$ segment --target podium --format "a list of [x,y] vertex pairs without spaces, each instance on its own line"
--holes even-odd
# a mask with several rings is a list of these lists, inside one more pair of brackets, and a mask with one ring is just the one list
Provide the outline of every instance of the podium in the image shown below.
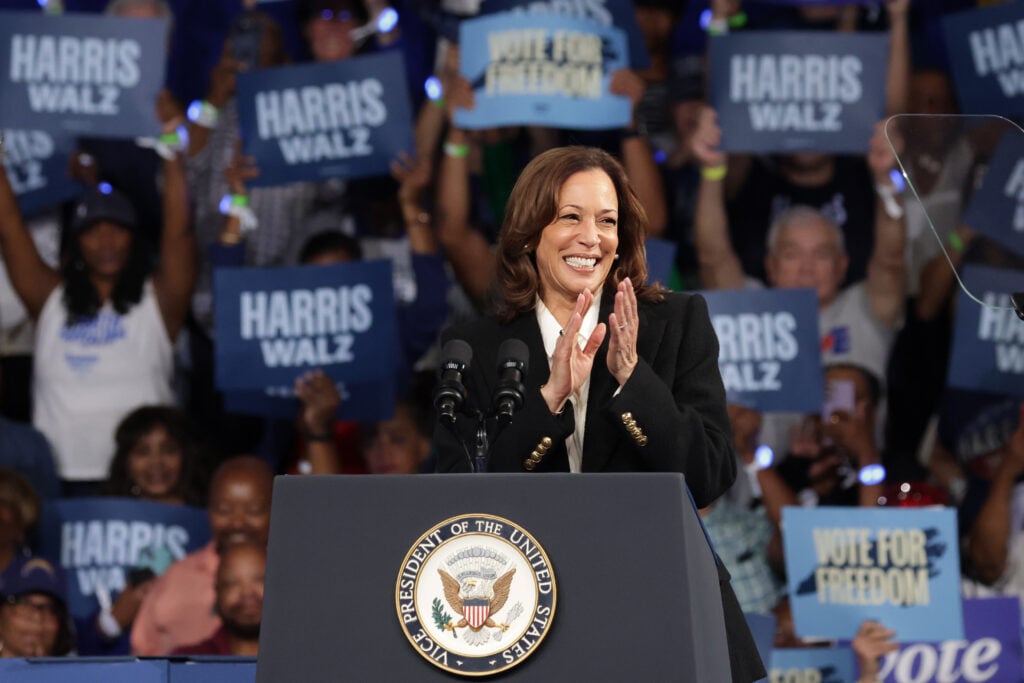
[[590,680],[731,681],[717,567],[679,473],[623,474],[490,474],[279,477],[275,480],[257,676],[257,683],[284,681],[450,681],[466,678],[431,665],[406,635],[396,609],[396,586],[407,556],[424,533],[447,519],[469,514],[493,515],[509,520],[530,533],[547,553],[557,588],[557,604],[544,639],[526,659],[493,678],[502,680],[543,681]]

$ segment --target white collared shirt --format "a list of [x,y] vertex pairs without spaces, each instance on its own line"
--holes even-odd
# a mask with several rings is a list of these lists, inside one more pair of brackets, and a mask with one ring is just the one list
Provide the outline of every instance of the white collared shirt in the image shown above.
[[[575,430],[566,440],[570,472],[581,472],[583,444],[590,379],[588,376],[577,392],[570,396],[574,412]],[[560,324],[542,301],[538,298],[535,310],[548,361],[549,369],[555,348],[562,329]],[[597,292],[590,308],[583,317],[577,341],[582,349],[585,345],[588,339],[599,323],[601,292]]]

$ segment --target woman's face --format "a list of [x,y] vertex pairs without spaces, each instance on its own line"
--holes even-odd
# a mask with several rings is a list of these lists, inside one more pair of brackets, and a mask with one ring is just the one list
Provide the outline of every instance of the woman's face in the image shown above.
[[164,426],[158,425],[142,436],[130,451],[128,457],[128,475],[132,483],[140,488],[140,497],[150,499],[159,499],[174,495],[178,492],[181,477],[183,456],[180,444],[170,436]]
[[417,474],[429,451],[430,441],[418,432],[413,418],[405,406],[397,406],[394,418],[378,422],[376,432],[365,449],[365,456],[369,471],[374,474]]
[[600,291],[613,265],[618,243],[618,200],[616,190],[609,176],[602,169],[591,169],[573,174],[563,184],[558,194],[556,218],[543,229],[536,251],[536,259],[542,298],[547,306],[559,299],[573,305],[581,291],[588,289],[596,294]]
[[130,230],[108,221],[99,221],[82,232],[79,236],[79,244],[83,259],[90,273],[102,277],[110,278],[118,276],[125,266],[131,253],[132,235]]
[[59,631],[59,616],[60,612],[57,602],[49,595],[34,593],[15,597],[13,603],[5,601],[0,608],[0,642],[4,643],[0,657],[36,657],[53,655]]
[[358,21],[345,3],[340,3],[336,8],[324,10],[308,22],[306,29],[306,36],[312,55],[317,62],[334,62],[352,57],[356,50],[356,45],[351,36],[351,31],[358,28]]

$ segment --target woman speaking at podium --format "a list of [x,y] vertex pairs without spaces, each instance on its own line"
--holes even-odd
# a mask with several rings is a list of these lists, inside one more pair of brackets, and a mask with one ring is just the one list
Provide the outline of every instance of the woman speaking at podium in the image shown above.
[[[534,158],[522,172],[509,197],[496,255],[502,305],[497,316],[479,319],[447,331],[443,338],[467,341],[473,352],[472,371],[465,373],[466,409],[487,415],[498,383],[499,347],[506,339],[520,339],[529,350],[530,363],[522,380],[523,404],[489,450],[488,472],[682,472],[698,506],[705,506],[727,490],[737,474],[723,384],[718,369],[718,344],[702,297],[670,292],[648,282],[645,254],[646,215],[619,162],[600,149],[585,147],[554,148]],[[727,579],[728,574],[718,562],[734,681],[754,681],[765,673]],[[445,428],[435,429],[439,472],[470,471],[472,462],[465,449]]]

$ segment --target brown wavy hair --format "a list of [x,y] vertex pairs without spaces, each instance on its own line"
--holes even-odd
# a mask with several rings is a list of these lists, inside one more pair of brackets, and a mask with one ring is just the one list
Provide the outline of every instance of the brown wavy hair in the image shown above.
[[534,309],[540,286],[535,255],[541,232],[557,218],[559,192],[568,178],[579,172],[597,169],[604,171],[613,183],[619,203],[618,214],[618,258],[604,284],[604,291],[613,291],[622,280],[629,276],[638,300],[656,302],[664,299],[664,290],[659,284],[647,284],[647,268],[644,242],[648,225],[646,213],[631,186],[622,165],[613,156],[598,148],[581,146],[570,146],[551,149],[537,156],[524,168],[510,194],[497,247],[497,276],[503,300],[498,312],[500,319],[507,321]]

